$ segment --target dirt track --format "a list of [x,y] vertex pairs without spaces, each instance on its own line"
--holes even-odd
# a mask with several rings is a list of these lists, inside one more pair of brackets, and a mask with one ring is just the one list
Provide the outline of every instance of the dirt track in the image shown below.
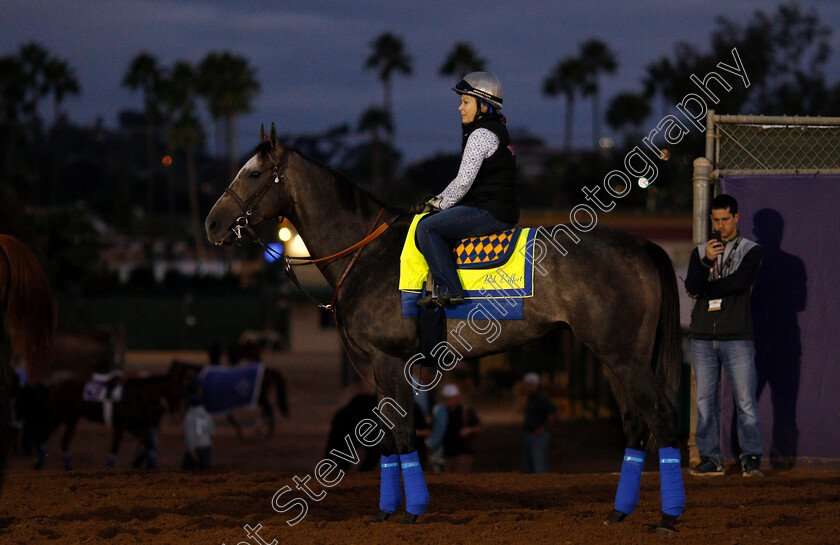
[[[392,520],[374,527],[364,524],[378,502],[378,476],[371,474],[350,474],[320,502],[309,501],[309,511],[303,521],[291,528],[284,523],[299,511],[279,515],[270,508],[271,496],[284,485],[294,486],[291,474],[223,472],[193,475],[169,471],[151,473],[84,471],[66,473],[54,471],[37,472],[13,470],[2,503],[0,539],[4,544],[60,543],[235,544],[248,541],[243,525],[263,525],[260,535],[269,543],[324,544],[404,544],[431,543],[476,544],[480,543],[643,544],[658,541],[652,529],[659,519],[658,474],[644,474],[640,507],[620,526],[602,527],[599,521],[611,508],[618,475],[567,475],[527,476],[516,474],[431,475],[428,479],[432,500],[428,513],[414,526],[403,526]],[[840,472],[792,471],[769,473],[765,479],[748,480],[736,475],[701,481],[687,480],[688,505],[671,543],[704,544],[838,544],[840,527]]]
[[[656,471],[644,475],[640,505],[636,513],[620,526],[607,528],[599,524],[612,507],[618,476],[624,445],[614,421],[564,420],[554,426],[550,458],[555,475],[527,476],[518,473],[522,444],[519,419],[510,400],[484,400],[476,405],[484,426],[478,439],[474,475],[427,475],[433,503],[415,527],[403,526],[394,521],[372,527],[364,523],[378,506],[378,474],[349,474],[319,502],[309,501],[309,511],[304,520],[292,528],[285,524],[298,510],[280,514],[271,509],[271,498],[282,486],[295,486],[292,476],[310,474],[322,457],[331,416],[354,392],[340,388],[335,361],[285,356],[271,362],[283,371],[289,389],[291,418],[280,420],[275,437],[268,438],[257,427],[254,411],[239,412],[247,436],[242,441],[222,421],[214,445],[214,471],[196,476],[177,472],[183,450],[179,421],[168,416],[161,425],[159,459],[162,469],[148,474],[127,470],[139,444],[133,439],[126,439],[117,462],[118,471],[102,472],[109,442],[108,429],[82,421],[71,451],[77,471],[61,472],[57,433],[50,441],[47,471],[32,472],[30,457],[13,457],[7,485],[0,500],[0,544],[82,543],[221,544],[259,543],[249,539],[242,526],[262,524],[261,536],[269,543],[356,544],[484,543],[645,544],[658,541],[652,530],[659,520],[659,480]],[[769,472],[764,480],[746,480],[736,473],[712,480],[698,480],[685,474],[688,506],[678,525],[679,535],[670,542],[703,545],[840,544],[840,471],[799,470]],[[168,363],[168,357],[156,356],[157,362],[136,360],[137,367],[161,371]]]

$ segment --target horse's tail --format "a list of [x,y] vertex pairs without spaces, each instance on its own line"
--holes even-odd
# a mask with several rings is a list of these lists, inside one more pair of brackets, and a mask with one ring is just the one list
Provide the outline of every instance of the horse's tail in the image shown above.
[[659,246],[653,243],[649,243],[646,248],[655,265],[660,277],[661,301],[659,318],[652,360],[652,364],[658,384],[662,388],[672,405],[676,408],[680,382],[681,363],[679,307],[678,289],[673,265],[667,253]]
[[9,269],[9,276],[7,280],[6,323],[12,345],[18,349],[26,362],[28,374],[32,382],[37,382],[44,377],[50,362],[54,329],[53,299],[48,281],[35,255],[19,239],[6,235],[0,235],[0,246],[5,254]]

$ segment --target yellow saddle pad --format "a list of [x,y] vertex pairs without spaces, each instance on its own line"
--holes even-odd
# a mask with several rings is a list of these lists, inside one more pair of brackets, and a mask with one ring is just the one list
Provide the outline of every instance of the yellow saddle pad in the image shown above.
[[[534,237],[530,228],[516,228],[482,237],[463,239],[455,250],[457,271],[462,285],[467,292],[467,299],[505,297],[514,292],[518,297],[529,297],[533,295],[532,290],[533,268],[526,258],[528,252],[527,242]],[[425,258],[415,244],[415,235],[417,224],[426,214],[415,215],[407,234],[400,260],[400,270],[399,291],[420,292],[429,270]],[[505,261],[500,265],[495,267],[487,263]],[[500,288],[513,290],[508,294],[501,293]]]

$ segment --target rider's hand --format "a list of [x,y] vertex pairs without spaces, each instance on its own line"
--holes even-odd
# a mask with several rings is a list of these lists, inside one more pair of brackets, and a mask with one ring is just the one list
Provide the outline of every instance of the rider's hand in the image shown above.
[[423,202],[424,203],[419,203],[413,204],[410,208],[409,206],[408,212],[412,214],[420,214],[431,209],[427,203]]

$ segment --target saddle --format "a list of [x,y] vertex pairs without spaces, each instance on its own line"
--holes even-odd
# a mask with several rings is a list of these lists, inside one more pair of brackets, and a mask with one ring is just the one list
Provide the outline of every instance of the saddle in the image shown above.
[[109,427],[113,427],[113,404],[122,400],[123,386],[123,371],[119,370],[115,370],[108,373],[94,373],[89,381],[85,385],[83,391],[83,401],[94,402],[102,404],[103,414],[103,421]]

